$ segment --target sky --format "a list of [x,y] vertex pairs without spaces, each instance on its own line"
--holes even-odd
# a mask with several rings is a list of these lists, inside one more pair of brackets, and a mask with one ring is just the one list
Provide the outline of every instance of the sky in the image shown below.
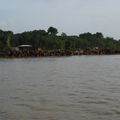
[[94,33],[98,32],[102,32],[105,36],[113,37],[116,39],[120,39],[120,0],[0,0],[0,29],[5,30],[11,30],[15,33],[20,33],[20,32],[43,29],[47,31],[48,27],[52,26],[58,29],[60,35],[63,31],[64,32],[68,35],[78,35],[82,33],[89,32]]

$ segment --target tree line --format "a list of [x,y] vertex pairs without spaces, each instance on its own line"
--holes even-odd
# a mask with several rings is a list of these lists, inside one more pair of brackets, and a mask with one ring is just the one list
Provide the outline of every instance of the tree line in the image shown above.
[[34,49],[41,48],[47,50],[61,49],[66,50],[77,50],[81,49],[92,48],[97,47],[107,49],[120,49],[120,40],[118,41],[113,38],[108,37],[104,37],[102,33],[98,32],[97,32],[94,34],[87,32],[89,33],[83,33],[77,36],[76,35],[72,36],[69,36],[65,33],[60,34],[62,35],[56,35],[58,34],[58,30],[57,29],[53,27],[49,27],[47,31],[43,30],[39,30],[29,31],[21,33],[14,34],[12,31],[6,31],[0,30],[0,50],[9,50],[13,48],[13,47],[17,47],[20,45],[32,45]]

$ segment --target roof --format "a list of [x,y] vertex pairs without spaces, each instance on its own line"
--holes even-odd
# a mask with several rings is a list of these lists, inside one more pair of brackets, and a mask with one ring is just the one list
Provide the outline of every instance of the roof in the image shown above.
[[19,45],[19,47],[32,47],[32,45]]

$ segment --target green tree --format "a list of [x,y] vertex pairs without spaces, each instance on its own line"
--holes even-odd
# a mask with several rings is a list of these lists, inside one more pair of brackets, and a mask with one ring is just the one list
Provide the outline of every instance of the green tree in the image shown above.
[[61,34],[62,37],[67,37],[67,34],[63,32]]
[[47,31],[48,31],[48,34],[53,35],[57,35],[58,31],[57,29],[53,27],[49,27]]
[[103,34],[99,32],[96,32],[96,34],[94,34],[96,38],[101,38],[99,39],[103,38]]

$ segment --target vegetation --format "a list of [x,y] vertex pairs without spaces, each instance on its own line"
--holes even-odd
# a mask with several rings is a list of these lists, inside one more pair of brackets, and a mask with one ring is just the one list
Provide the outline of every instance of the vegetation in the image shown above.
[[0,50],[8,50],[12,48],[12,47],[16,47],[23,44],[27,44],[32,45],[34,49],[39,48],[41,48],[45,50],[52,50],[56,49],[69,50],[78,50],[82,49],[91,48],[97,47],[107,49],[120,49],[120,41],[118,41],[113,38],[108,37],[104,37],[102,33],[98,32],[94,34],[87,32],[89,33],[85,33],[78,35],[80,36],[67,36],[67,34],[65,33],[60,34],[62,35],[57,35],[58,31],[57,29],[53,27],[49,27],[47,31],[43,30],[37,30],[25,32],[17,34],[15,34],[11,31],[6,31],[0,30]]

